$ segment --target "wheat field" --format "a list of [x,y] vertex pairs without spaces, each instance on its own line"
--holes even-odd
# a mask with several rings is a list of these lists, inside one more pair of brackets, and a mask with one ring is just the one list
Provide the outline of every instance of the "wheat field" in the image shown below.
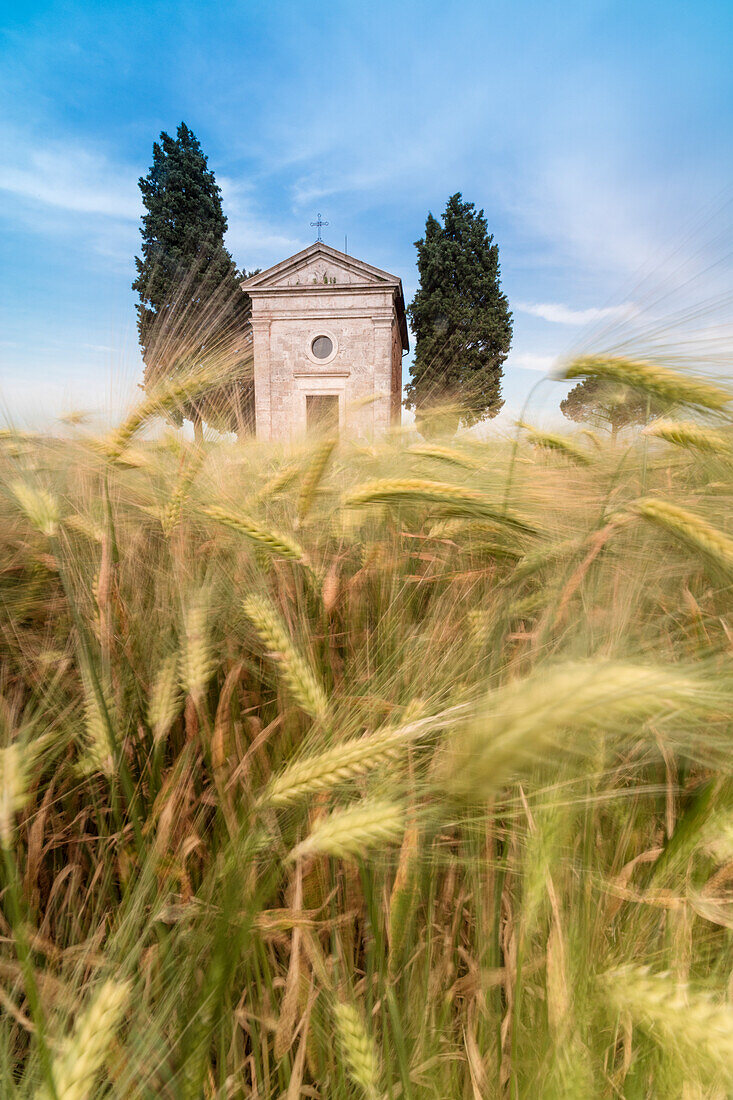
[[724,1098],[733,1091],[733,435],[728,392],[658,366],[580,361],[576,376],[604,373],[670,402],[670,418],[611,444],[601,433],[552,434],[522,424],[510,438],[464,434],[427,442],[405,431],[376,444],[320,439],[291,448],[145,437],[144,428],[179,392],[170,386],[105,437],[78,426],[60,439],[8,429],[0,435],[0,1094],[3,1098],[193,1100],[601,1098]]

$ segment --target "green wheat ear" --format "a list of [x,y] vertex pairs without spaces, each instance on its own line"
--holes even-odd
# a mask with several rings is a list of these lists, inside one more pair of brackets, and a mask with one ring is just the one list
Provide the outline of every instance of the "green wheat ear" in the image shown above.
[[268,600],[253,596],[244,601],[243,609],[267,647],[269,655],[279,662],[285,682],[296,700],[305,712],[315,719],[324,720],[328,709],[328,702],[324,689],[318,682],[312,668],[295,646],[281,619]]
[[[72,1034],[65,1043],[63,1049],[53,1061],[52,1072],[56,1100],[87,1100],[95,1094],[94,1088],[120,1024],[130,997],[132,983],[108,980],[101,987],[77,1021]],[[51,1091],[44,1087],[36,1095],[36,1100],[51,1100]]]
[[366,855],[369,850],[398,842],[404,830],[404,808],[400,804],[385,800],[364,801],[344,810],[336,811],[328,817],[319,820],[307,838],[294,848],[290,855],[291,860],[317,854],[325,854],[344,859],[353,859]]
[[17,503],[31,525],[37,530],[48,537],[54,537],[57,533],[60,520],[59,504],[56,498],[46,490],[40,487],[35,487],[20,481],[16,481],[10,487]]
[[273,779],[264,795],[264,801],[270,805],[281,807],[320,791],[332,789],[392,760],[400,758],[411,744],[428,733],[444,720],[443,715],[416,720],[398,728],[385,730],[337,745],[320,754],[295,761]]
[[367,1100],[380,1100],[380,1074],[376,1047],[372,1038],[367,1031],[361,1015],[353,1005],[341,1002],[334,1006],[334,1015],[339,1045],[350,1076],[362,1091]]
[[722,1074],[729,1083],[733,1081],[733,1008],[727,1004],[716,1003],[707,995],[694,991],[689,984],[678,980],[668,973],[652,974],[649,967],[628,965],[602,975],[601,987],[613,1007],[627,1014],[655,1040],[677,1055],[689,1056],[707,1063],[709,1068]]
[[29,750],[16,742],[0,750],[0,843],[4,849],[12,848],[15,815],[23,809],[28,795],[29,773]]
[[182,700],[179,684],[179,655],[171,652],[163,661],[156,675],[150,696],[148,711],[148,721],[156,743],[163,739],[167,734],[180,711]]
[[520,770],[554,752],[568,751],[580,754],[591,752],[595,733],[634,728],[648,719],[658,719],[682,709],[690,714],[714,712],[720,701],[701,679],[684,675],[674,667],[655,667],[617,661],[599,660],[567,662],[548,666],[538,665],[531,674],[491,692],[469,729],[453,736],[446,762],[448,786],[456,795],[474,799],[488,799]]

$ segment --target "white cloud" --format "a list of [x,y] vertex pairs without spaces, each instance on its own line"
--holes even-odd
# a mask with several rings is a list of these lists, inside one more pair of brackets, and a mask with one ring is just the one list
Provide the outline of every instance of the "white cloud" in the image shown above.
[[507,368],[516,368],[543,372],[547,372],[552,368],[557,358],[553,356],[526,352],[528,353],[519,353],[510,355],[506,364]]
[[137,187],[137,171],[134,167],[115,165],[102,154],[74,144],[52,143],[41,145],[31,137],[16,133],[3,136],[3,147],[11,152],[0,166],[0,190],[31,203],[72,212],[109,217],[120,220],[137,220],[143,211]]
[[606,307],[594,307],[583,309],[575,309],[559,303],[534,303],[519,301],[513,301],[512,306],[513,310],[523,312],[540,318],[551,323],[570,325],[586,325],[604,319],[630,317],[636,309],[630,304]]

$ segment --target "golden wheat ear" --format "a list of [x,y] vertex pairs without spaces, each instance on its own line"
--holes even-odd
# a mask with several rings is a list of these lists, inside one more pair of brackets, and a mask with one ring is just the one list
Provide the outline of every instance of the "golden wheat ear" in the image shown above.
[[211,505],[203,509],[204,514],[219,523],[245,536],[274,556],[297,562],[307,566],[308,558],[303,548],[291,537],[266,527],[247,516],[229,511],[219,506]]
[[337,442],[336,438],[327,438],[320,443],[313,455],[304,475],[298,499],[298,520],[304,519],[311,507],[317,490],[325,472],[326,467]]
[[343,503],[348,507],[357,507],[370,504],[437,505],[444,514],[491,519],[499,523],[529,532],[531,528],[519,519],[507,514],[482,492],[447,483],[413,478],[401,479],[381,479],[365,484],[345,496]]
[[565,435],[547,432],[532,428],[528,425],[519,422],[519,426],[525,429],[527,441],[539,448],[556,452],[579,465],[590,466],[593,460],[579,445]]
[[733,578],[733,538],[692,512],[664,500],[653,498],[645,498],[630,505],[628,510],[641,516],[649,522],[667,531],[691,549],[698,552],[712,564],[729,576]]
[[733,454],[733,437],[723,432],[701,426],[692,422],[657,421],[645,429],[646,435],[661,439],[680,447],[706,454],[721,455],[727,457]]
[[712,382],[675,371],[658,364],[612,356],[584,356],[576,359],[559,370],[557,377],[568,380],[585,378],[625,385],[631,388],[645,393],[670,406],[676,405],[713,412],[722,412],[733,399],[733,394],[728,390]]

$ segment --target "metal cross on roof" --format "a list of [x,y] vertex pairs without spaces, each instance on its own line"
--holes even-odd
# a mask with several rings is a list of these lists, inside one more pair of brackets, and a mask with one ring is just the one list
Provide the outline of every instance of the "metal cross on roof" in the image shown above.
[[317,242],[322,242],[321,229],[324,226],[328,226],[330,222],[321,220],[321,215],[320,211],[317,215],[317,220],[310,223],[311,227],[317,227]]

